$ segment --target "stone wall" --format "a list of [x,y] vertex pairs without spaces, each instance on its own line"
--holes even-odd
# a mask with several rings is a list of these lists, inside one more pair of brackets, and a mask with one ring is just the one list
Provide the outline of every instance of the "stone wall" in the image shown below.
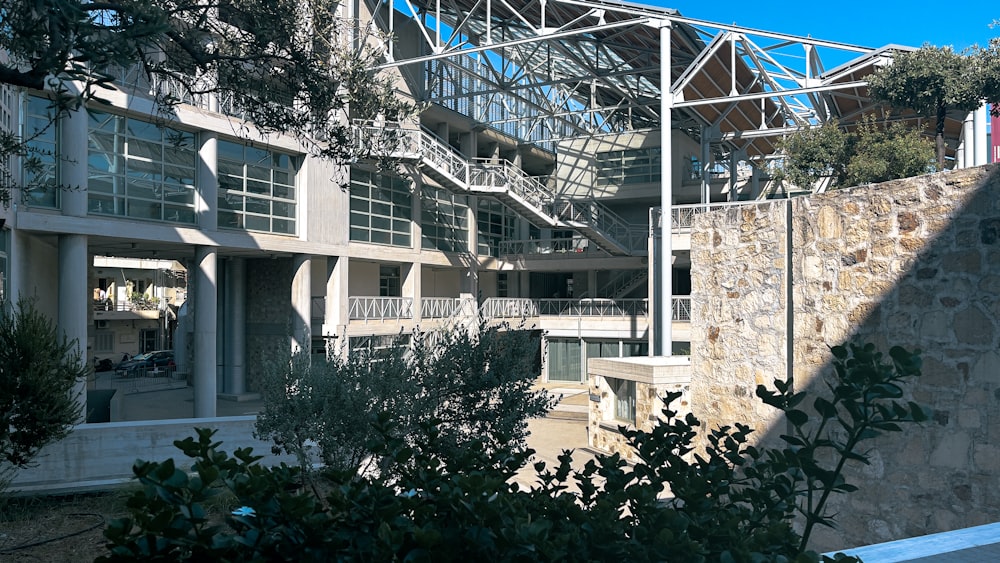
[[246,288],[246,382],[248,391],[259,391],[263,371],[269,363],[275,360],[276,353],[287,354],[291,349],[290,335],[292,334],[291,315],[291,281],[292,277],[291,258],[279,258],[277,259],[248,259],[246,266],[247,277]]
[[872,465],[855,468],[849,478],[862,486],[859,492],[837,498],[838,530],[823,530],[813,545],[819,550],[836,549],[966,527],[1000,520],[1000,403],[1000,168],[991,166],[942,173],[699,216],[692,239],[692,409],[698,417],[716,424],[744,420],[759,430],[761,440],[774,440],[784,427],[751,396],[755,384],[793,374],[798,388],[809,391],[829,369],[829,347],[856,337],[886,350],[892,345],[923,349],[923,378],[907,392],[934,412],[932,422],[877,440],[871,453]]

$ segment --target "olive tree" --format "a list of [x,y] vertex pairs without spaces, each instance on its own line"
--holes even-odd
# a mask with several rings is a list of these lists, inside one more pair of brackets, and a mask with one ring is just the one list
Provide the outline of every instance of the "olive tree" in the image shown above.
[[922,116],[934,118],[936,127],[936,148],[938,168],[943,170],[945,153],[944,134],[945,118],[949,110],[973,111],[983,103],[984,91],[984,80],[982,71],[982,57],[977,53],[957,53],[950,47],[937,47],[926,45],[916,51],[895,53],[892,64],[880,69],[869,77],[869,89],[873,98],[900,109],[909,109]]
[[69,341],[59,333],[51,320],[36,309],[31,301],[21,300],[12,312],[0,307],[0,491],[16,470],[28,466],[42,447],[66,436],[80,417],[80,406],[71,393],[77,383],[87,377],[89,369],[81,357],[76,341]]

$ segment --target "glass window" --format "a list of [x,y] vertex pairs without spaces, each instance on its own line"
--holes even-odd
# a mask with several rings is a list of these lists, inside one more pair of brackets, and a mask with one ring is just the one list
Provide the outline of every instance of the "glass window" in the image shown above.
[[379,289],[380,289],[379,295],[383,297],[401,297],[401,279],[399,266],[392,266],[382,265],[380,268]]
[[97,111],[88,111],[88,210],[91,214],[125,216],[140,219],[195,225],[197,219],[195,211],[195,171],[197,164],[197,150],[194,133],[164,127],[130,118]]
[[596,153],[597,176],[596,181],[597,186],[622,186],[636,184],[659,183],[660,179],[660,148],[651,148],[633,149]]
[[498,201],[487,198],[479,198],[477,218],[478,228],[478,254],[499,257],[501,241],[516,240],[516,226],[517,216],[514,212]]
[[581,364],[581,342],[577,339],[548,339],[548,379],[555,381],[572,381],[579,382],[583,380],[583,372]]
[[26,103],[22,134],[27,146],[27,154],[21,158],[22,179],[25,187],[24,192],[25,202],[29,205],[54,208],[59,206],[57,166],[57,125],[54,119],[55,114],[48,99],[32,96],[28,96]]
[[294,235],[296,222],[296,199],[294,157],[272,151],[228,141],[219,140],[217,153],[219,186],[218,199],[218,221],[220,227]]
[[412,211],[410,185],[405,179],[393,174],[373,172],[352,168],[350,187],[350,241],[406,247],[411,247],[411,223]]
[[636,388],[635,381],[612,378],[606,378],[609,384],[615,397],[615,418],[620,421],[629,423],[634,425],[636,420]]
[[433,249],[450,252],[468,252],[468,208],[463,201],[465,196],[458,196],[446,190],[429,187],[424,187],[421,194],[421,229],[422,237],[421,246],[425,249]]

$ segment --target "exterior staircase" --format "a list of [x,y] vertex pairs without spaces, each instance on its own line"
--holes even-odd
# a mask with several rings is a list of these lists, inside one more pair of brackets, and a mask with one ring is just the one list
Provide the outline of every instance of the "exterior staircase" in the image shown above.
[[381,154],[406,162],[416,163],[423,173],[442,186],[455,192],[491,195],[536,225],[543,228],[562,227],[575,229],[611,255],[622,256],[646,254],[647,226],[630,224],[597,200],[557,199],[545,184],[506,161],[494,162],[470,161],[446,142],[425,129],[406,129],[391,124],[379,125],[354,122],[355,143],[369,154]]

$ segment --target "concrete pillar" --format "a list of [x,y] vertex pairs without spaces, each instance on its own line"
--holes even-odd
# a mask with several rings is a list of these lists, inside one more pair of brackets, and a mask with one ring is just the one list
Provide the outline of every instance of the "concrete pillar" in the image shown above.
[[[63,234],[58,236],[58,329],[71,341],[75,340],[82,361],[88,361],[87,345],[88,339],[88,312],[92,298],[89,287],[88,240],[87,235]],[[67,187],[60,192],[60,207],[63,215],[77,217],[87,216],[88,184],[87,158],[88,154],[88,116],[85,108],[81,106],[69,112],[60,122],[59,151],[59,175],[60,185]],[[81,422],[85,421],[87,408],[86,381],[78,381],[71,392],[81,408]]]
[[659,282],[656,287],[660,291],[653,296],[653,325],[650,331],[650,336],[654,343],[650,347],[651,355],[672,356],[672,238],[671,233],[673,160],[671,131],[673,98],[671,63],[672,56],[671,41],[671,24],[667,21],[660,21],[660,47],[661,83],[667,87],[661,87],[661,191],[660,195],[662,220],[660,253],[652,258],[659,263],[654,273],[658,274]]
[[974,166],[974,132],[973,115],[970,111],[963,122],[962,137],[960,148],[962,152],[959,163],[956,167],[967,168]]
[[598,295],[598,290],[597,271],[592,269],[587,271],[587,288],[586,292],[587,296],[594,298],[605,297],[601,295]]
[[460,151],[469,159],[476,159],[478,152],[478,139],[475,133],[463,133],[459,135],[460,143]]
[[246,330],[246,262],[244,258],[232,258],[227,261],[226,276],[226,342],[226,379],[224,390],[227,394],[240,395],[246,392],[245,376]]
[[412,317],[413,321],[419,323],[422,317],[421,305],[422,297],[422,264],[418,262],[409,264],[405,263],[401,265],[401,293],[404,298],[408,297],[412,299]]
[[199,418],[212,418],[216,416],[217,382],[216,373],[218,309],[217,262],[217,251],[215,247],[199,246],[195,248],[194,273],[194,322],[193,326],[194,352],[192,371],[194,394],[194,417]]
[[202,132],[199,135],[200,142],[196,180],[198,188],[196,195],[196,212],[198,216],[198,225],[202,231],[216,231],[218,226],[218,176],[217,167],[218,139],[216,133]]
[[[83,235],[61,234],[58,239],[58,269],[59,273],[58,296],[58,315],[57,324],[59,331],[65,335],[68,340],[75,341],[77,351],[84,362],[88,361],[87,351],[88,329],[87,317],[91,299],[88,286],[87,237]],[[85,421],[87,407],[86,380],[78,380],[71,392],[80,408],[81,422]]]
[[292,258],[292,282],[291,293],[292,325],[291,348],[293,353],[300,351],[311,352],[311,269],[312,261],[310,255],[298,254]]
[[346,330],[349,323],[349,258],[345,257],[329,256],[327,260],[327,275],[326,280],[324,321],[321,334],[325,338],[341,337],[345,340],[336,344],[341,345],[346,345]]
[[[973,166],[981,166],[989,163],[989,147],[987,141],[987,125],[989,120],[989,116],[985,103],[973,113]],[[994,134],[1000,134],[999,130]]]

